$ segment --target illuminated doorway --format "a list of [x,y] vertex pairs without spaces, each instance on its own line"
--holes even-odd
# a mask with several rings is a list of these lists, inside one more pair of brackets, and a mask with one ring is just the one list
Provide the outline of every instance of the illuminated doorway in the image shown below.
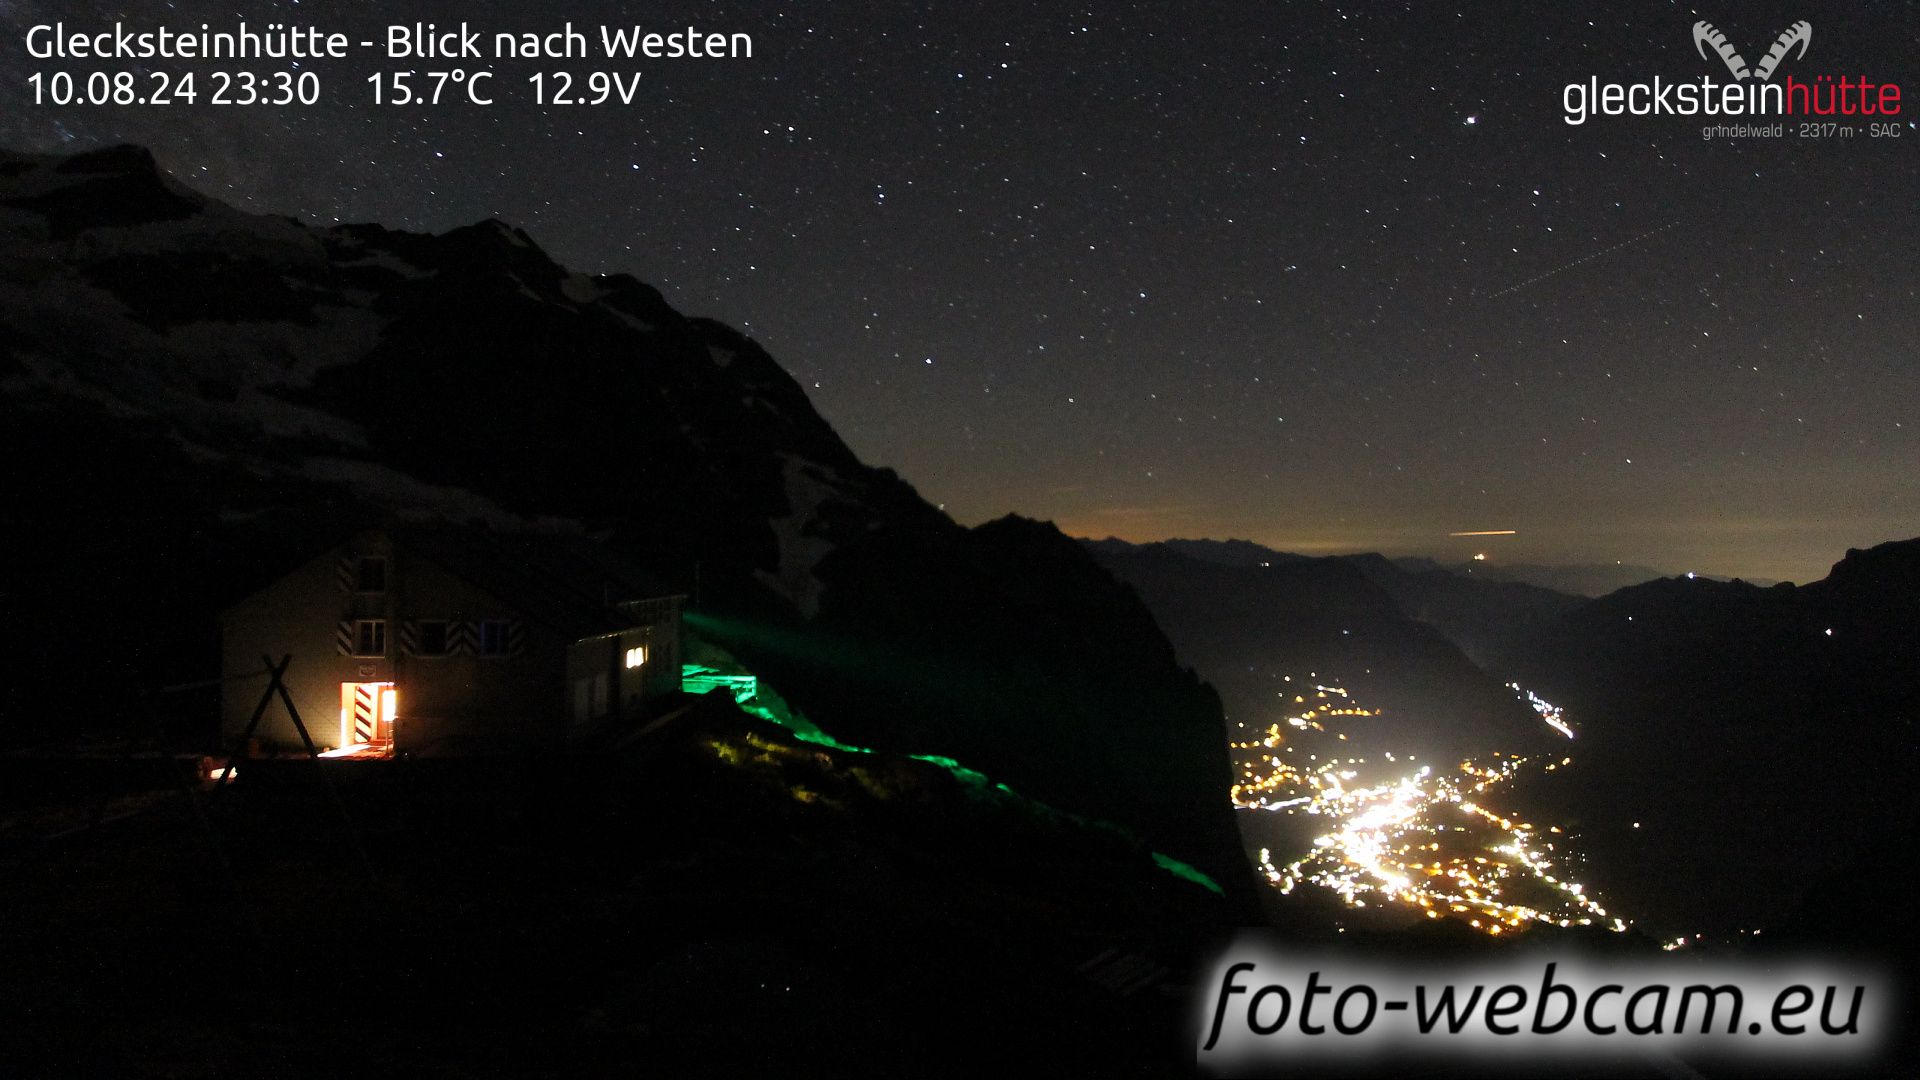
[[397,711],[397,691],[393,682],[346,682],[341,684],[340,727],[340,748],[362,746],[391,746],[394,722]]

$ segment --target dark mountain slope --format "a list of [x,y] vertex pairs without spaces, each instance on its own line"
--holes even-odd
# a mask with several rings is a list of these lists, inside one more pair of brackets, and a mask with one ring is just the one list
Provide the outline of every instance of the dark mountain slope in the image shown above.
[[[1375,553],[1331,557],[1356,567],[1367,580],[1385,592],[1410,619],[1432,625],[1477,664],[1492,674],[1503,674],[1511,649],[1527,640],[1547,622],[1579,605],[1582,597],[1516,581],[1443,568],[1426,559],[1389,559]],[[1179,539],[1162,542],[1166,549],[1205,562],[1245,569],[1276,568],[1314,563],[1312,557],[1280,552],[1246,540],[1223,541]],[[1097,555],[1124,555],[1138,549],[1122,540],[1088,541],[1088,547]]]
[[[15,789],[0,795],[1,902],[2,1006],[34,1021],[0,1028],[8,1075],[232,1075],[635,1076],[637,1067],[674,1075],[753,1074],[775,1059],[806,1075],[980,1075],[1015,1055],[1068,1073],[1169,1075],[1190,1062],[1188,960],[1210,948],[1220,904],[1209,890],[1173,877],[1118,835],[1061,818],[932,762],[804,743],[713,695],[650,733],[569,757],[347,763],[332,771],[338,802],[326,797],[306,762],[252,763],[209,810],[223,841],[217,856],[176,791],[161,789],[106,831],[21,852],[17,829],[46,819],[9,813]],[[368,1019],[351,1004],[378,1000],[380,1018]]]
[[1273,558],[1248,565],[1184,554],[1168,545],[1147,545],[1123,551],[1106,542],[1095,549],[1102,564],[1136,587],[1182,655],[1219,688],[1231,721],[1260,731],[1288,713],[1299,682],[1313,676],[1345,685],[1384,714],[1355,726],[1369,733],[1368,748],[1447,759],[1497,750],[1519,752],[1550,745],[1557,737],[1500,682],[1477,668],[1434,627],[1408,618],[1394,598],[1352,562],[1342,559]]
[[1439,568],[1476,581],[1523,584],[1566,595],[1591,598],[1671,575],[1667,572],[1640,565],[1619,563],[1589,564],[1542,564],[1489,562],[1465,562],[1443,566],[1424,559],[1394,559],[1403,569],[1418,570]]
[[1613,711],[1653,707],[1680,691],[1715,713],[1771,715],[1878,731],[1913,719],[1917,683],[1904,668],[1920,644],[1920,539],[1849,552],[1824,580],[1800,587],[1784,583],[1765,588],[1744,583],[1674,577],[1626,589],[1571,610],[1539,635],[1528,655],[1533,677],[1565,694]]
[[324,229],[239,212],[178,185],[137,148],[58,158],[0,155],[0,396],[6,453],[31,467],[8,472],[14,574],[4,586],[37,676],[7,689],[6,738],[38,742],[96,718],[155,708],[145,690],[212,675],[211,613],[345,526],[386,515],[425,515],[487,527],[591,532],[696,597],[696,627],[773,680],[785,696],[830,731],[882,748],[956,755],[1033,796],[1112,819],[1232,882],[1238,850],[1221,792],[1227,765],[1217,701],[1175,658],[1143,607],[1048,526],[1011,522],[969,531],[945,517],[890,471],[862,465],[773,360],[751,340],[714,322],[685,318],[632,277],[571,274],[522,232],[493,221],[430,237],[363,225]]
[[1432,567],[1420,567],[1415,560],[1390,560],[1375,554],[1343,557],[1394,598],[1410,617],[1433,625],[1475,662],[1494,674],[1505,674],[1511,653],[1553,619],[1581,604],[1579,597],[1519,581],[1495,579]]
[[[1566,708],[1583,733],[1579,763],[1561,789],[1599,862],[1634,876],[1620,887],[1639,911],[1662,912],[1672,929],[1730,930],[1778,919],[1812,890],[1865,849],[1879,824],[1910,821],[1915,802],[1908,774],[1915,763],[1916,668],[1920,647],[1920,540],[1849,552],[1824,580],[1804,586],[1761,586],[1681,578],[1650,582],[1585,604],[1552,623],[1517,658],[1526,680]],[[1674,874],[1701,883],[1689,891],[1670,888]]]

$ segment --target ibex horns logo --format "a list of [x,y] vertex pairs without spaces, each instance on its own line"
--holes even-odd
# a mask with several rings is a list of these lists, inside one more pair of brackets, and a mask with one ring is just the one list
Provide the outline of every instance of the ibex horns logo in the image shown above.
[[1766,55],[1759,64],[1750,70],[1740,53],[1717,28],[1705,20],[1694,23],[1693,39],[1702,58],[1706,57],[1710,45],[1728,68],[1735,80],[1754,78],[1764,81],[1769,79],[1778,65],[1797,45],[1800,57],[1804,55],[1811,42],[1811,24],[1804,20],[1796,22],[1778,36]]

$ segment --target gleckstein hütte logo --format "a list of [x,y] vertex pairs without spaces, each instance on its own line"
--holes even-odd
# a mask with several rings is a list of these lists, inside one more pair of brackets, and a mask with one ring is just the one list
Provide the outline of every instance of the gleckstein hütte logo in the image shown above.
[[1750,70],[1738,50],[1731,44],[1723,33],[1706,20],[1695,22],[1693,29],[1693,38],[1696,48],[1704,60],[1709,45],[1726,65],[1735,80],[1756,79],[1767,81],[1784,58],[1797,47],[1802,58],[1811,44],[1812,30],[1810,23],[1804,20],[1798,21],[1779,35],[1759,65]]
[[1891,118],[1901,114],[1901,86],[1893,83],[1879,83],[1859,75],[1815,75],[1805,82],[1790,73],[1777,83],[1772,79],[1785,61],[1803,62],[1812,44],[1813,32],[1810,22],[1800,19],[1778,34],[1758,63],[1751,66],[1723,31],[1704,19],[1691,25],[1691,45],[1702,59],[1722,63],[1732,80],[1717,81],[1709,74],[1674,82],[1658,75],[1649,81],[1629,83],[1603,81],[1599,76],[1564,86],[1563,95],[1564,122],[1577,126],[1594,117],[1648,116],[1781,118],[1793,116]]

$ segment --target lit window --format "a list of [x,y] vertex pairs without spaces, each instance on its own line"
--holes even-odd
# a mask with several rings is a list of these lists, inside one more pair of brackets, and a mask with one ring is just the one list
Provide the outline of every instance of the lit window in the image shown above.
[[362,657],[383,657],[386,653],[386,620],[357,620],[354,625],[354,655]]
[[632,669],[640,667],[646,663],[647,655],[647,650],[645,646],[640,646],[625,650],[625,668]]
[[356,591],[366,593],[381,593],[387,590],[387,560],[382,557],[364,557],[358,560],[356,575]]

